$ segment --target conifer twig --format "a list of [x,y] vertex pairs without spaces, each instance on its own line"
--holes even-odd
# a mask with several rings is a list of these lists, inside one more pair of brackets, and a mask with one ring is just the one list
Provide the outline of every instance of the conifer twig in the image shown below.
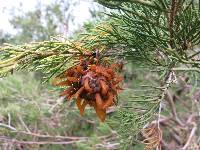
[[183,148],[180,149],[182,150],[186,150],[189,145],[190,144],[195,133],[197,129],[197,127],[196,123],[193,122],[192,125],[193,123],[193,127],[191,131],[188,139],[186,143]]
[[64,145],[73,144],[79,142],[86,142],[86,140],[80,140],[64,141],[23,141],[15,139],[4,137],[0,136],[0,141],[5,142],[7,142],[15,144],[19,144],[32,145],[44,145],[48,144],[59,145]]
[[35,133],[23,131],[15,131],[12,133],[16,133],[28,135],[37,137],[44,138],[58,139],[62,139],[75,140],[86,140],[89,138],[87,137],[78,137],[64,136],[59,136],[61,135],[58,136],[46,135]]
[[0,122],[0,127],[4,127],[14,131],[16,131],[18,130],[10,125],[8,125],[1,123]]

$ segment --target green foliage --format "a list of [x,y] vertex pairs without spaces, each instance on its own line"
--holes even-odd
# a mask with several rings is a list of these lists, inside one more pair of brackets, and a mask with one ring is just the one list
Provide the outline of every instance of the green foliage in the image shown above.
[[[47,41],[45,42],[40,42],[22,45],[17,47],[15,46],[9,45],[0,50],[3,52],[1,56],[2,57],[2,61],[0,63],[0,69],[1,75],[5,75],[8,71],[12,71],[14,69],[18,70],[21,69],[28,68],[28,70],[31,70],[42,71],[47,74],[51,77],[56,73],[60,73],[64,69],[71,66],[77,60],[73,59],[77,57],[83,52],[79,49],[73,50],[72,48],[77,46],[72,44],[67,41],[65,43],[57,41]],[[9,50],[12,49],[12,51]]]
[[[60,73],[71,66],[77,61],[80,55],[84,55],[84,51],[94,51],[99,50],[101,57],[112,61],[117,59],[125,60],[135,64],[129,67],[134,70],[136,77],[134,77],[132,85],[128,84],[123,93],[119,97],[119,104],[116,111],[111,114],[108,123],[113,130],[116,130],[120,137],[118,140],[122,143],[121,148],[126,149],[130,149],[138,140],[138,136],[142,128],[152,121],[159,121],[163,102],[166,98],[167,93],[170,88],[176,88],[171,86],[177,81],[178,71],[192,72],[190,78],[193,82],[193,92],[196,86],[197,88],[199,83],[198,79],[200,70],[199,51],[196,47],[200,44],[200,14],[199,1],[179,0],[156,0],[152,1],[136,0],[111,0],[107,1],[103,0],[99,0],[100,3],[108,7],[116,10],[112,11],[104,22],[97,24],[94,28],[88,27],[87,32],[79,36],[73,41],[48,41],[16,46],[9,45],[1,48],[0,51],[1,52],[0,73],[2,76],[6,75],[14,69],[18,69],[38,70],[42,71],[48,79]],[[98,147],[101,140],[94,133],[90,141],[86,144],[81,142],[76,145],[81,149],[90,149]],[[76,112],[70,113],[64,109],[61,113],[73,116],[72,122],[78,126],[70,126],[74,131],[80,127],[83,129],[90,129],[90,125],[81,125],[83,120],[75,118]],[[50,131],[53,133],[62,132],[69,128],[63,126],[58,129]],[[109,127],[100,125],[99,129],[103,132],[108,133]],[[36,119],[34,111],[28,118]],[[77,131],[76,135],[80,136],[82,134]],[[65,118],[61,121],[64,125]],[[86,114],[86,118],[90,118],[89,115]],[[104,147],[100,144],[100,148]],[[86,132],[85,134],[91,134]]]

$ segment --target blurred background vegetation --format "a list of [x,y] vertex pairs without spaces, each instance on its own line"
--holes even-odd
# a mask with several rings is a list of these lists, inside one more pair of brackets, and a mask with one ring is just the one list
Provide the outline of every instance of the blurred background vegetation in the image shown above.
[[[78,111],[73,102],[65,102],[64,99],[59,97],[60,89],[51,87],[51,83],[42,83],[43,74],[40,72],[26,72],[18,71],[4,78],[0,78],[0,135],[7,138],[6,143],[0,136],[0,149],[5,150],[38,150],[72,150],[76,149],[84,150],[105,149],[109,150],[118,149],[121,141],[122,140],[117,133],[118,127],[112,126],[112,122],[109,124],[100,122],[92,110],[88,109],[84,117],[80,116]],[[85,21],[81,27],[77,22],[73,13],[80,4],[79,0],[57,0],[48,5],[42,5],[38,2],[34,10],[26,12],[16,13],[16,11],[21,11],[20,8],[13,9],[12,16],[10,22],[17,34],[11,34],[4,31],[0,31],[0,44],[7,43],[17,44],[26,43],[34,41],[42,41],[49,40],[53,37],[60,35],[70,38],[76,38],[77,34],[85,30],[89,31],[91,27],[101,19],[108,17],[102,13],[110,10],[96,3],[91,3],[89,9],[91,16],[90,20]],[[185,72],[177,76],[178,84],[173,86],[171,91],[168,92],[166,99],[169,99],[163,105],[163,119],[161,123],[164,130],[168,123],[164,117],[172,117],[185,118],[189,113],[194,111],[200,113],[199,107],[200,95],[200,77],[198,73],[191,73]],[[156,83],[158,76],[146,66],[138,68],[138,64],[130,61],[125,67],[124,75],[125,79],[124,87],[126,90],[119,96],[119,100],[125,103],[127,99],[133,99],[135,95],[132,94],[133,88],[138,90],[138,84],[149,82]],[[168,148],[172,150],[178,145],[184,145],[189,133],[182,132],[180,128],[170,128],[165,130],[165,139],[168,144]],[[144,149],[144,145],[137,143],[125,148],[132,150],[140,150]],[[198,134],[193,139],[191,146],[196,147],[200,139]],[[169,124],[177,127],[180,122],[176,123],[178,119]],[[72,30],[69,27],[69,23],[78,27]],[[109,114],[115,113],[115,110],[110,110]],[[39,143],[35,144],[34,141],[40,141]],[[198,150],[191,147],[191,150]],[[195,120],[199,119],[196,115]],[[10,126],[4,126],[5,123]],[[198,125],[198,133],[200,128]],[[19,141],[12,141],[16,139]],[[176,112],[174,109],[175,104]],[[127,128],[126,132],[129,132]]]

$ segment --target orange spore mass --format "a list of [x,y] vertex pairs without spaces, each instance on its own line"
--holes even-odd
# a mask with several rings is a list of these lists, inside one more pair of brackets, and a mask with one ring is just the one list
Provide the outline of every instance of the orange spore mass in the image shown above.
[[84,81],[84,87],[88,92],[92,93],[93,90],[90,88],[89,82],[89,78],[86,78]]
[[80,80],[78,78],[74,77],[67,77],[67,80],[71,82],[78,82]]
[[99,82],[102,89],[101,92],[103,95],[106,95],[109,89],[108,85],[103,81],[101,79]]
[[103,106],[103,101],[100,94],[98,93],[97,92],[95,96],[96,102],[96,104],[99,109],[101,109]]
[[83,116],[85,109],[85,108],[88,103],[87,101],[83,101],[83,104],[81,104],[80,111],[81,116]]
[[105,103],[103,107],[103,109],[105,109],[113,105],[114,101],[114,96],[112,92],[108,92],[108,98]]
[[[86,58],[82,57],[80,57],[80,63],[68,69],[62,74],[55,78],[53,85],[58,86],[67,86],[68,88],[60,94],[62,95],[60,96],[65,96],[69,101],[72,97],[76,98],[76,104],[79,110],[81,115],[83,115],[85,110],[85,108],[89,103],[89,106],[94,108],[96,112],[97,115],[101,121],[104,121],[106,117],[106,111],[107,109],[115,104],[115,100],[118,93],[121,89],[120,85],[123,80],[123,78],[118,75],[116,71],[118,69],[120,69],[118,64],[112,64],[106,63],[103,61],[99,60],[99,58],[94,58],[94,56],[89,55],[85,55],[87,56]],[[89,54],[92,52],[88,53]],[[58,79],[60,78],[61,80]]]
[[100,109],[96,106],[94,107],[97,115],[103,123],[104,120],[105,122],[106,114],[106,110]]

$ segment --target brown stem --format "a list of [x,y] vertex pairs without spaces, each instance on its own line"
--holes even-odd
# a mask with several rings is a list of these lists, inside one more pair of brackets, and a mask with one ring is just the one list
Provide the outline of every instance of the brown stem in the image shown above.
[[193,136],[194,136],[197,129],[197,127],[196,123],[193,122],[192,125],[193,123],[193,128],[192,129],[189,137],[186,143],[182,149],[180,150],[186,150],[190,144],[192,140]]
[[170,38],[170,42],[169,42],[172,49],[174,46],[173,42],[174,34],[173,28],[175,19],[177,12],[177,0],[172,0],[171,5],[171,7],[168,22],[169,20],[169,26]]
[[61,139],[76,140],[84,140],[88,138],[86,137],[76,137],[62,136],[58,136],[44,135],[36,133],[27,132],[23,131],[18,131],[15,133],[18,133],[28,135],[37,137],[42,138],[46,138],[57,139]]
[[5,142],[20,144],[35,145],[41,145],[50,144],[59,145],[63,145],[72,144],[78,142],[84,142],[87,140],[80,140],[66,141],[23,141],[15,139],[11,139],[6,137],[0,137],[0,141]]
[[171,108],[172,114],[174,118],[174,121],[179,124],[179,125],[184,126],[184,125],[178,117],[175,104],[174,103],[173,98],[170,92],[167,90],[166,93],[166,99],[168,102]]

